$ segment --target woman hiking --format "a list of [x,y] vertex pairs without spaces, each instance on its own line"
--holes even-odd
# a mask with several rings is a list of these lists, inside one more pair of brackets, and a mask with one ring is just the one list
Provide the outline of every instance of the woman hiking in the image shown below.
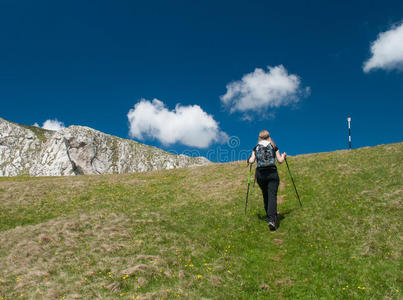
[[268,222],[270,230],[273,231],[277,229],[279,225],[279,221],[277,215],[277,194],[279,183],[279,178],[275,162],[275,158],[280,163],[284,162],[286,155],[285,151],[281,156],[276,145],[270,137],[268,130],[263,130],[259,133],[258,144],[252,149],[252,154],[249,159],[249,163],[253,164],[257,160],[256,176],[258,184],[262,191],[264,201],[264,205],[266,213],[266,221]]

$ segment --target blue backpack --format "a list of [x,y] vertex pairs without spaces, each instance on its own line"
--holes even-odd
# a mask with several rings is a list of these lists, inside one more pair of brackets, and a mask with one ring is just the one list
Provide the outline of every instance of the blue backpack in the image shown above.
[[260,167],[270,167],[275,166],[275,156],[273,147],[270,142],[267,146],[264,146],[260,144],[257,144],[255,148],[255,153],[257,160],[257,166]]

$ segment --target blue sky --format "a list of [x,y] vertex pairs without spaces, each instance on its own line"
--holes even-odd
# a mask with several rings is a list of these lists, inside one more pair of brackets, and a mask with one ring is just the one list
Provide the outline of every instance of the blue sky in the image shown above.
[[[4,1],[0,1],[0,117],[23,124],[41,124],[50,119],[57,119],[66,125],[83,125],[117,136],[133,139],[171,151],[197,151],[215,161],[226,161],[240,158],[240,152],[254,148],[259,130],[268,129],[281,150],[292,155],[348,148],[347,116],[352,116],[352,142],[354,148],[402,141],[403,82],[402,61],[388,60],[386,65],[365,72],[362,67],[374,54],[370,49],[381,33],[396,29],[403,20],[403,1],[272,1],[64,1]],[[258,89],[272,76],[268,67],[285,69],[281,78],[294,85],[284,92],[282,83],[274,92],[274,98],[267,98],[270,87],[261,96],[236,95],[226,105],[222,98],[231,82],[247,89],[252,87],[241,80],[248,75],[252,76],[257,68],[262,69],[262,85],[252,86]],[[233,109],[243,96],[255,109],[243,111]],[[240,144],[232,148],[225,143],[225,137],[238,136]],[[139,109],[149,107],[145,111],[158,113],[148,116]],[[130,123],[127,115],[132,108],[134,112]],[[158,98],[159,109],[153,101]],[[220,157],[210,153],[223,153]]]

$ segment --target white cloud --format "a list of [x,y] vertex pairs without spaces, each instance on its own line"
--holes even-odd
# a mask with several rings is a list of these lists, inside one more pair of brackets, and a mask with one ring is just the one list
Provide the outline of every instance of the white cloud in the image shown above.
[[[244,112],[253,111],[262,114],[266,114],[269,107],[277,108],[276,107],[289,105],[298,102],[304,93],[309,94],[310,90],[308,86],[304,91],[300,88],[301,80],[297,75],[289,74],[283,65],[273,67],[268,66],[268,72],[260,68],[256,68],[252,73],[245,74],[241,80],[232,82],[226,85],[227,90],[226,94],[220,97],[222,103],[229,108],[231,113],[237,111]],[[248,119],[251,115],[245,115]]]
[[364,63],[363,69],[366,73],[372,70],[377,68],[387,70],[397,69],[398,70],[403,70],[403,23],[398,26],[394,26],[389,30],[385,32],[380,33],[377,39],[371,45],[371,49],[372,57]]
[[[41,127],[41,128],[49,130],[57,131],[62,129],[65,128],[64,123],[59,121],[56,119],[53,120],[49,119],[45,121]],[[33,126],[40,127],[38,123],[36,121],[33,125]]]
[[228,139],[228,135],[219,129],[218,123],[214,120],[212,116],[203,111],[199,105],[182,106],[178,103],[173,111],[166,108],[163,102],[157,99],[150,101],[143,99],[136,104],[133,109],[130,109],[127,115],[130,125],[129,136],[143,140],[145,136],[157,139],[165,145],[178,143],[199,148],[205,148],[214,142],[224,142]]

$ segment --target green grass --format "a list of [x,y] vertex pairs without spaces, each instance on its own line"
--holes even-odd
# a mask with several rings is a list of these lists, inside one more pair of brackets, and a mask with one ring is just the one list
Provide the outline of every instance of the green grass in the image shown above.
[[251,188],[248,213],[245,218],[244,210],[248,169],[245,162],[218,164],[202,167],[119,175],[32,178],[26,177],[0,178],[0,299],[136,299],[400,299],[402,287],[402,228],[401,224],[403,185],[403,143],[368,148],[289,157],[288,161],[304,206],[300,208],[285,165],[279,166],[281,182],[279,212],[282,217],[280,228],[271,233],[263,219],[263,201],[258,186]]

